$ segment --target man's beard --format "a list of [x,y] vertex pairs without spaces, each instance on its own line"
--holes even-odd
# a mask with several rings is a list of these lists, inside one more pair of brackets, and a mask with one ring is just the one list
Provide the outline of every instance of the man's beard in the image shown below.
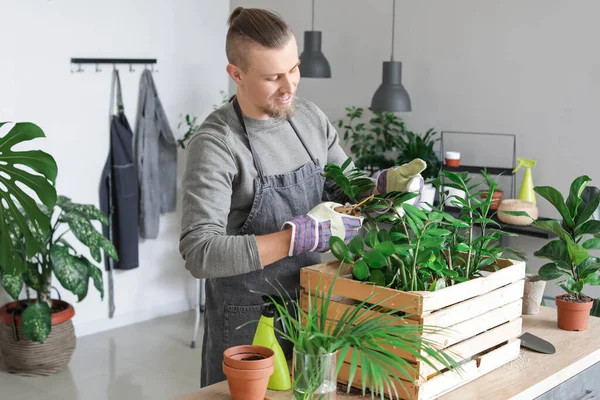
[[275,103],[272,104],[268,107],[260,107],[261,110],[271,118],[275,119],[279,119],[286,120],[291,119],[294,113],[295,109],[295,96],[292,96],[290,103],[285,105],[279,105]]

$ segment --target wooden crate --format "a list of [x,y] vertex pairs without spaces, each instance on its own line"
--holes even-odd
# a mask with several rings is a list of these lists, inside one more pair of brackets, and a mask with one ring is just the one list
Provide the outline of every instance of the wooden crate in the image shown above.
[[[424,338],[433,341],[452,355],[462,366],[462,371],[438,371],[443,367],[435,362],[437,369],[421,361],[415,356],[392,347],[388,348],[411,363],[415,370],[406,373],[396,372],[402,383],[397,382],[397,396],[388,396],[409,400],[433,399],[515,359],[519,354],[522,324],[521,311],[525,272],[525,262],[499,259],[496,264],[499,270],[485,273],[484,277],[478,278],[433,292],[405,292],[364,283],[351,279],[351,265],[342,265],[334,287],[328,313],[328,320],[334,322],[351,305],[370,297],[369,303],[381,303],[382,308],[403,310],[407,315],[403,318],[390,317],[403,324],[420,324],[430,327],[448,328],[441,332],[429,332],[424,334]],[[339,260],[301,269],[301,285],[303,289],[301,304],[303,308],[307,308],[307,291],[313,292],[318,286],[320,293],[325,293],[329,288],[340,265]],[[349,364],[352,357],[350,351],[338,376],[338,381],[346,384],[349,377]],[[358,371],[354,377],[353,387],[362,388],[361,375]]]

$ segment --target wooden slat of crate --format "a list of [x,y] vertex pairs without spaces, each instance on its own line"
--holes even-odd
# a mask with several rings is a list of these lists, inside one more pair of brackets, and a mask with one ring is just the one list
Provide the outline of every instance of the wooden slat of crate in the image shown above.
[[517,280],[517,281],[474,298],[459,303],[435,312],[423,315],[419,321],[422,325],[445,327],[449,327],[483,314],[504,305],[523,297],[524,288],[524,280]]
[[[515,339],[492,351],[463,364],[461,372],[449,371],[437,376],[426,382],[418,386],[413,383],[405,381],[397,380],[393,382],[398,396],[394,395],[394,392],[387,394],[389,398],[397,398],[405,400],[424,400],[431,399],[453,390],[511,361],[518,357],[520,349],[520,339]],[[350,370],[350,364],[344,363],[338,375],[338,381],[347,384]],[[362,388],[362,370],[358,367],[353,382],[353,387]]]
[[[476,336],[449,347],[445,350],[449,356],[459,362],[490,349],[502,343],[516,338],[521,334],[522,328],[522,320],[519,316],[518,318],[486,331]],[[404,371],[395,370],[393,374],[403,380],[414,382],[420,385],[445,368],[442,364],[428,357],[434,366],[432,366],[420,360],[415,363],[410,362],[410,366]],[[349,351],[344,360],[347,364],[352,362],[352,351]],[[390,350],[397,354],[397,350]]]
[[301,272],[300,285],[313,293],[318,286],[321,293],[328,290],[338,269],[340,269],[340,274],[337,278],[333,292],[336,295],[358,300],[363,300],[370,297],[369,303],[380,303],[384,307],[391,309],[400,309],[409,314],[411,319],[420,319],[420,315],[425,312],[438,310],[460,302],[489,292],[524,278],[525,274],[525,262],[498,260],[498,265],[501,269],[486,276],[468,281],[433,292],[405,292],[379,286],[372,285],[341,276],[350,272],[352,267],[345,264],[340,268],[340,263],[336,261],[303,268]]
[[[351,271],[352,265],[344,264],[341,269],[339,275],[336,280],[333,292],[335,296],[341,296],[357,300],[361,300],[369,299],[369,303],[376,304],[380,302],[382,306],[391,309],[401,309],[407,313],[422,313],[422,295],[418,293],[400,291],[384,287],[368,284],[348,278],[342,277]],[[333,261],[328,263],[302,268],[300,272],[300,285],[306,290],[313,293],[317,287],[321,293],[327,292],[340,265],[340,261]]]

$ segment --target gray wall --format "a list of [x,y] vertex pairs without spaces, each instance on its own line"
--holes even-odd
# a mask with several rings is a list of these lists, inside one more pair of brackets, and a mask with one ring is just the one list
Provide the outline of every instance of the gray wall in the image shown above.
[[[403,81],[412,99],[413,112],[400,114],[415,131],[424,131],[430,127],[443,130],[516,133],[518,156],[536,160],[538,164],[533,171],[535,185],[553,185],[565,194],[576,175],[587,174],[600,186],[600,174],[597,168],[597,151],[600,146],[596,117],[600,108],[600,52],[597,45],[600,29],[596,21],[600,11],[600,2],[592,0],[504,0],[423,0],[417,1],[397,0],[396,10],[395,59],[403,62]],[[331,65],[333,78],[329,80],[303,79],[297,93],[313,101],[323,109],[333,122],[344,116],[344,107],[352,105],[368,107],[381,78],[381,62],[390,58],[392,1],[316,0],[315,29],[323,31],[323,49]],[[239,6],[268,8],[281,14],[295,30],[301,53],[303,44],[303,31],[311,28],[311,1],[231,0],[231,9]],[[463,142],[459,151],[473,155],[479,153],[494,161],[498,156],[498,147],[479,142]],[[544,240],[523,237],[511,243],[531,253],[545,244]],[[553,217],[557,216],[544,200],[538,197],[539,214]],[[534,271],[543,263],[532,256],[527,265]],[[518,172],[517,191],[523,175]],[[550,287],[548,294],[556,292]]]

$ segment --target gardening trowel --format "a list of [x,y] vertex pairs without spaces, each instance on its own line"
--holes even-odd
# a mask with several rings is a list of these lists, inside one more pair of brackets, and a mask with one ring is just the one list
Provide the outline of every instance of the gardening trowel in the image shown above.
[[527,332],[525,332],[518,338],[521,339],[521,346],[535,351],[547,354],[554,354],[556,351],[555,347],[549,342]]

